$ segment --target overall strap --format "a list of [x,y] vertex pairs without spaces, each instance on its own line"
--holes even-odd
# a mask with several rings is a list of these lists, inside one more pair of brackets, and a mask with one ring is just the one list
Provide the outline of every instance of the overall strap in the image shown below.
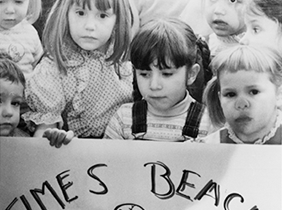
[[194,138],[196,138],[198,135],[199,131],[199,127],[201,120],[202,116],[204,112],[205,105],[202,104],[196,101],[194,102],[192,102],[189,107],[186,119],[185,126],[183,127],[182,134],[184,137],[187,136]]
[[145,100],[141,100],[141,101],[134,102],[132,109],[132,134],[136,139],[140,138],[135,135],[139,134],[143,134],[142,137],[147,131],[147,103]]

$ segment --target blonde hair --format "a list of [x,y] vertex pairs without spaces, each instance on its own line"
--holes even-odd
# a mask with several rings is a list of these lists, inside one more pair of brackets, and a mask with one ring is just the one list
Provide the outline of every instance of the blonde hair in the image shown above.
[[33,24],[39,17],[41,13],[42,8],[42,4],[41,0],[29,0],[28,10],[27,11],[26,20],[31,24]]
[[203,100],[207,107],[212,123],[216,126],[221,126],[225,123],[225,119],[218,95],[220,91],[220,76],[222,72],[229,72],[234,73],[243,70],[248,71],[265,72],[269,73],[270,81],[278,87],[282,86],[282,58],[279,53],[272,49],[260,46],[240,45],[235,46],[222,51],[214,57],[211,63],[213,71],[215,76],[208,84],[204,92]]
[[47,52],[54,60],[60,72],[67,75],[66,68],[66,63],[65,63],[68,59],[64,52],[63,47],[65,43],[76,50],[77,46],[75,42],[70,38],[70,33],[68,19],[68,14],[70,7],[74,4],[83,5],[83,7],[88,6],[91,10],[91,1],[95,1],[95,6],[100,10],[104,11],[112,7],[114,13],[116,16],[116,21],[113,33],[110,39],[113,44],[113,52],[106,60],[112,63],[113,65],[118,66],[120,61],[125,61],[128,57],[128,51],[131,39],[131,27],[133,24],[131,8],[128,0],[57,0],[54,4],[50,12],[46,22],[46,25],[43,32],[43,43],[44,47]]

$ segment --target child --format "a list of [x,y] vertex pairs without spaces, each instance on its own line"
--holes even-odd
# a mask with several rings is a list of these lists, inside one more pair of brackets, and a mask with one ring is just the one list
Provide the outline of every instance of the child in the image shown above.
[[236,143],[259,144],[282,144],[282,112],[277,108],[281,104],[282,90],[282,59],[278,53],[267,48],[260,48],[253,46],[240,45],[221,52],[213,59],[212,63],[216,76],[207,86],[204,96],[208,109],[212,123],[220,126],[226,124],[223,128],[207,137],[203,142],[212,143]]
[[42,55],[43,51],[40,39],[36,30],[31,24],[35,22],[38,18],[40,14],[41,8],[41,0],[22,0],[18,1],[12,0],[2,0],[0,3],[0,51],[3,51],[9,54],[12,58],[18,64],[20,68],[23,72],[26,78],[29,78],[31,75],[35,66]]
[[189,3],[187,3],[180,15],[179,18],[185,22],[190,25],[190,26],[193,30],[195,34],[199,34],[199,35],[207,40],[208,40],[209,35],[213,32],[209,25],[208,24],[204,15],[204,0],[189,0]]
[[[131,45],[131,61],[134,66],[134,103],[129,103],[122,105],[112,119],[107,127],[104,138],[117,139],[139,139],[146,140],[177,141],[192,140],[198,136],[203,136],[207,135],[210,123],[204,114],[204,106],[191,97],[187,89],[187,85],[191,85],[195,80],[201,67],[198,62],[202,59],[201,54],[203,50],[197,46],[204,41],[198,39],[189,26],[180,20],[172,18],[158,19],[150,21],[143,26],[134,38]],[[208,59],[209,62],[209,57],[202,57]],[[207,52],[210,53],[207,47]]]
[[11,136],[28,137],[28,135],[19,129],[17,127],[19,123],[20,117],[20,106],[24,99],[24,95],[25,79],[23,74],[17,65],[8,54],[4,53],[0,53],[0,136]]
[[282,0],[253,0],[248,4],[245,16],[245,21],[247,28],[245,34],[240,41],[243,44],[256,44],[265,45],[273,48],[279,50],[281,55],[282,55],[282,13]]
[[223,49],[238,44],[241,37],[245,31],[244,14],[244,10],[245,6],[242,0],[205,0],[204,11],[206,19],[209,25],[214,33],[209,36],[209,45],[211,52],[211,56],[213,57],[219,52]]
[[27,81],[26,95],[27,101],[33,111],[23,115],[24,120],[33,122],[36,126],[34,136],[38,137],[42,137],[44,132],[47,128],[62,128],[67,131],[71,129],[76,137],[87,138],[101,138],[110,119],[117,109],[121,104],[132,100],[132,68],[120,63],[127,59],[127,53],[131,38],[130,34],[131,20],[129,4],[127,0],[81,0],[77,1],[63,0],[57,0],[54,4],[50,12],[43,34],[43,43],[47,53],[35,69],[34,75]]

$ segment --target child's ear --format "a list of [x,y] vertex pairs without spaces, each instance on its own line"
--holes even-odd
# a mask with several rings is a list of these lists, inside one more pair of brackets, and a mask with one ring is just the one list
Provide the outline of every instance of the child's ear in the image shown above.
[[189,85],[193,84],[194,80],[195,81],[200,70],[200,68],[199,63],[198,65],[197,63],[193,65],[190,70],[189,69],[188,76],[187,85]]

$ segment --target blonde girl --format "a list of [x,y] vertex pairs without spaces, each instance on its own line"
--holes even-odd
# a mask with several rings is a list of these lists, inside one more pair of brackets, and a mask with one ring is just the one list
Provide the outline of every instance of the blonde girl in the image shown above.
[[217,126],[224,126],[220,130],[207,137],[204,141],[208,143],[237,143],[260,144],[282,144],[282,113],[278,108],[281,102],[282,68],[282,59],[277,52],[267,48],[241,45],[225,50],[218,54],[211,63],[216,75],[211,81],[206,88],[204,95],[204,100],[207,105],[212,123]]
[[34,68],[41,56],[43,52],[42,46],[38,34],[36,30],[32,25],[38,18],[40,14],[41,10],[41,0],[21,0],[17,1],[13,0],[2,0],[0,3],[0,50],[9,54],[12,58],[19,66],[27,79],[32,73]]
[[35,136],[42,136],[44,132],[47,128],[62,128],[66,131],[72,130],[75,136],[85,138],[98,138],[102,137],[106,126],[111,117],[122,103],[131,101],[132,84],[131,69],[131,65],[125,65],[128,63],[122,62],[127,60],[128,48],[131,38],[130,31],[132,23],[130,7],[127,0],[57,0],[54,4],[49,15],[43,34],[43,43],[46,50],[46,54],[36,68],[33,76],[27,83],[26,93],[27,101],[33,111],[24,114],[24,119],[36,125]]

